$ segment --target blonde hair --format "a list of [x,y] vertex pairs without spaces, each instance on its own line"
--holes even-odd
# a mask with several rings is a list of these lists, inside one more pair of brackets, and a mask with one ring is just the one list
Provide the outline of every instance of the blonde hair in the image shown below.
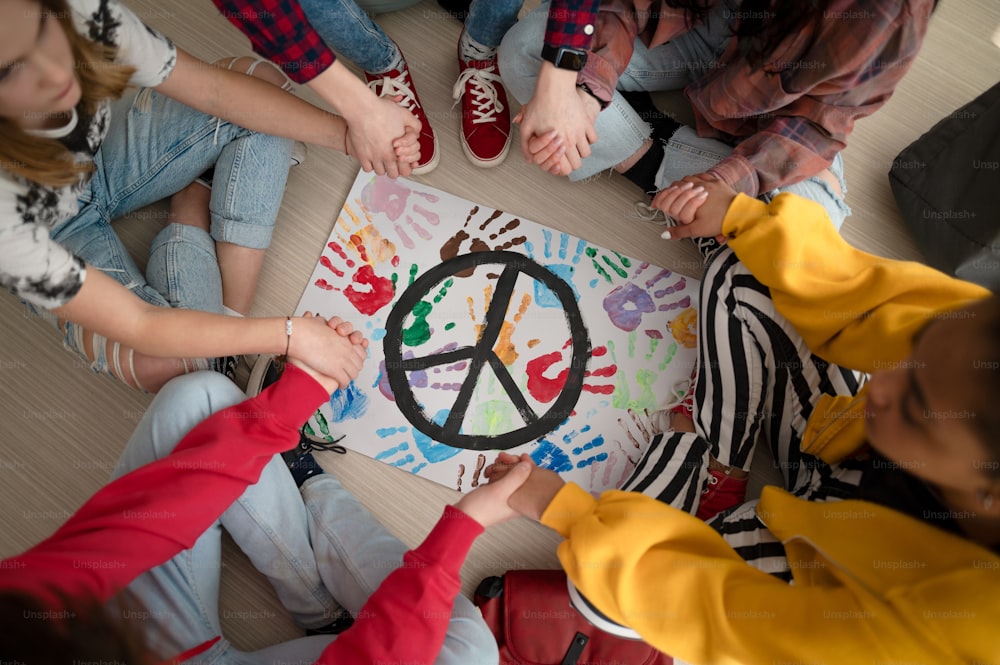
[[[94,169],[92,161],[76,162],[70,150],[57,140],[34,136],[25,131],[9,118],[0,118],[0,162],[9,173],[45,186],[58,187],[74,184]],[[118,99],[127,86],[134,68],[116,63],[114,48],[93,42],[77,32],[72,20],[72,13],[65,0],[39,0],[44,15],[50,15],[58,21],[69,42],[82,92],[81,106],[87,115],[93,114],[104,99]]]

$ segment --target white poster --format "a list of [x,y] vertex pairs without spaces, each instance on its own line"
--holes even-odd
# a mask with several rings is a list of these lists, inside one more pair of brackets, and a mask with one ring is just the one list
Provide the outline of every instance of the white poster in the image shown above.
[[461,491],[479,485],[482,469],[502,449],[516,455],[527,451],[537,463],[596,493],[619,485],[634,468],[652,433],[647,415],[685,386],[695,358],[697,281],[599,247],[587,241],[402,178],[396,180],[359,173],[296,310],[348,319],[370,339],[369,359],[360,376],[347,388],[338,390],[310,423],[315,435],[330,439],[343,436],[343,446]]

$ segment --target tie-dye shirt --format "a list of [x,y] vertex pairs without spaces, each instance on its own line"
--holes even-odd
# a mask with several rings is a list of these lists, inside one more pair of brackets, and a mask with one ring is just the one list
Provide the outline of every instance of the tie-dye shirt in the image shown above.
[[[52,187],[26,181],[0,169],[0,284],[16,296],[39,308],[52,309],[66,304],[80,289],[86,276],[84,261],[51,239],[50,232],[79,213],[79,196],[88,188],[89,178],[70,186]],[[176,49],[170,40],[145,25],[134,13],[114,0],[70,0],[74,23],[78,31],[92,40],[116,48],[118,62],[136,68],[129,83],[136,86],[157,86],[170,75],[176,62]],[[48,130],[39,134],[59,140],[71,150],[78,161],[90,161],[98,151],[108,131],[111,105],[105,100],[92,116],[79,115],[79,119],[60,130]]]

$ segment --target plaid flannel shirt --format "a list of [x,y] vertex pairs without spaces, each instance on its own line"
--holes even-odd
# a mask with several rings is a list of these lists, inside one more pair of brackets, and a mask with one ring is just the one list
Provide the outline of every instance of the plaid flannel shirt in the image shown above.
[[[754,69],[731,40],[715,68],[684,91],[693,106],[698,134],[737,144],[733,153],[709,171],[750,197],[822,173],[845,146],[855,121],[874,112],[886,102],[914,60],[922,43],[934,0],[833,0],[825,11],[815,39],[810,29],[786,38],[762,66]],[[618,80],[631,58],[636,37],[652,49],[689,30],[681,13],[656,0],[599,0],[599,16],[592,20],[597,27],[586,66],[578,78],[600,98],[610,102]],[[656,10],[658,21],[649,20]]]
[[335,55],[307,20],[299,4],[294,0],[212,0],[222,15],[249,37],[255,52],[275,63],[296,83],[307,83],[331,66],[335,60]]

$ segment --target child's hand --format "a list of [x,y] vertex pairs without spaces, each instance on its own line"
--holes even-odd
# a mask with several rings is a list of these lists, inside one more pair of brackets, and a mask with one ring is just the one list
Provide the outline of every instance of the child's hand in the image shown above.
[[678,221],[680,225],[670,228],[662,237],[674,239],[680,238],[721,236],[723,219],[736,193],[731,187],[709,174],[700,174],[686,177],[656,194],[652,202],[653,207],[660,209],[668,216]]
[[341,336],[346,337],[354,344],[360,345],[367,350],[369,342],[360,331],[354,330],[352,324],[343,320],[337,316],[333,316],[327,322],[328,327],[338,332]]
[[525,462],[531,465],[535,464],[526,452],[518,457],[505,452],[500,452],[494,462],[484,469],[484,475],[491,483],[501,479],[516,465],[520,462]]
[[[558,131],[554,129],[540,136],[532,135],[528,140],[528,148],[532,155],[532,161],[536,162],[544,170],[556,175],[567,175],[573,170],[566,155],[566,148],[563,140]],[[521,114],[515,118],[515,122],[520,122]]]
[[509,506],[519,514],[537,521],[555,496],[566,483],[556,473],[550,470],[538,468],[527,453],[517,457],[501,451],[493,463],[486,467],[484,474],[492,483],[501,481],[515,469],[527,464],[531,470],[529,478],[515,490],[508,500]]
[[484,485],[463,496],[454,506],[478,522],[485,528],[519,516],[519,513],[509,506],[510,496],[529,478],[532,471],[532,464],[522,462],[505,470],[503,476]]
[[[367,341],[346,322],[340,321],[332,328],[323,317],[315,317],[307,311],[303,317],[294,319],[293,335],[290,339],[288,360],[308,373],[322,385],[330,393],[348,385],[359,373],[367,356]],[[338,328],[347,333],[342,335]]]

